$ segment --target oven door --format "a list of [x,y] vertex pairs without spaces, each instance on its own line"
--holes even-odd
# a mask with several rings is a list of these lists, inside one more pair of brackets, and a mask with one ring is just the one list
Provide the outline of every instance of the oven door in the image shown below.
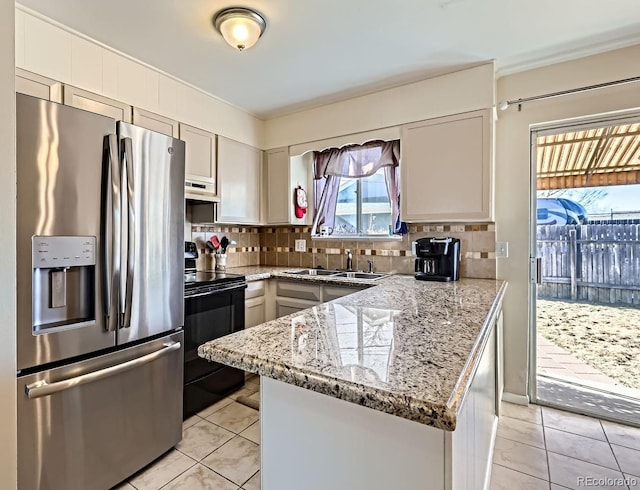
[[194,411],[195,407],[212,403],[244,384],[244,375],[243,371],[198,357],[197,350],[199,346],[207,342],[244,329],[245,316],[244,305],[244,291],[247,285],[243,284],[185,297],[184,341],[185,347],[184,359],[185,403],[185,418]]

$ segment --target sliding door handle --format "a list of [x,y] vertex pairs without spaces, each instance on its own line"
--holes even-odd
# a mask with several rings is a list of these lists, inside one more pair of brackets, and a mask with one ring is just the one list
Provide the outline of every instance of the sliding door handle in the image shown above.
[[181,349],[181,342],[172,342],[167,344],[161,349],[141,357],[119,364],[93,372],[60,381],[49,383],[43,380],[30,384],[25,387],[25,391],[28,398],[32,399],[47,396],[53,394],[78,386],[101,380],[147,364],[169,353]]
[[542,257],[537,257],[536,260],[536,284],[541,285],[542,283],[543,272],[542,265]]

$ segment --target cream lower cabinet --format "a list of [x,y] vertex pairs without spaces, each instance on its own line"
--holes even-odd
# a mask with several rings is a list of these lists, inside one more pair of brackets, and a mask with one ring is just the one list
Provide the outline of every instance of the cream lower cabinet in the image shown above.
[[217,140],[215,134],[184,124],[180,123],[180,139],[185,141],[185,173],[186,197],[199,200],[218,201],[217,192]]
[[277,318],[291,314],[311,307],[316,306],[322,302],[322,285],[315,283],[303,283],[299,281],[290,281],[278,279],[276,285],[276,296],[275,300],[276,308],[276,316]]
[[135,107],[133,109],[133,124],[157,132],[176,138],[179,137],[178,122],[158,114],[157,114]]
[[320,302],[314,301],[297,299],[293,298],[288,298],[276,297],[276,314],[277,318],[296,313],[318,305]]
[[264,281],[253,281],[247,283],[247,288],[245,291],[245,328],[250,328],[265,322],[266,282]]
[[217,211],[217,222],[233,224],[260,224],[260,207],[262,172],[262,151],[248,145],[223,137],[218,137],[218,176],[220,201]]
[[63,92],[63,104],[110,117],[120,121],[132,123],[132,108],[130,105],[68,85],[64,85]]
[[278,279],[276,287],[276,318],[297,312],[344,296],[365,289],[365,287],[335,285],[328,283],[321,284],[317,283],[303,283],[299,281],[290,281]]
[[415,222],[485,221],[492,219],[492,209],[493,167],[492,162],[493,120],[491,111],[488,109],[423,121],[402,126],[401,136],[401,217],[404,221]]
[[17,68],[16,69],[16,79],[15,77],[16,92],[35,97],[60,103],[62,102],[62,84],[54,80]]

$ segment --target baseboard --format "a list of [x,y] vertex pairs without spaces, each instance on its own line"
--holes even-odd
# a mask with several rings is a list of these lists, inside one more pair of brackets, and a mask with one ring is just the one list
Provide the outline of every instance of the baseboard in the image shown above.
[[502,397],[502,401],[503,401],[520,405],[528,405],[530,401],[528,395],[520,395],[504,391]]

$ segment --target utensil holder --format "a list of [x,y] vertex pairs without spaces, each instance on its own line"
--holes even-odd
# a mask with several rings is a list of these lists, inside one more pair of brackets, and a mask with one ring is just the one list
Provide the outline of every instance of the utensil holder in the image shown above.
[[226,253],[224,254],[215,254],[215,270],[218,271],[225,271],[226,269],[226,265],[227,255]]

